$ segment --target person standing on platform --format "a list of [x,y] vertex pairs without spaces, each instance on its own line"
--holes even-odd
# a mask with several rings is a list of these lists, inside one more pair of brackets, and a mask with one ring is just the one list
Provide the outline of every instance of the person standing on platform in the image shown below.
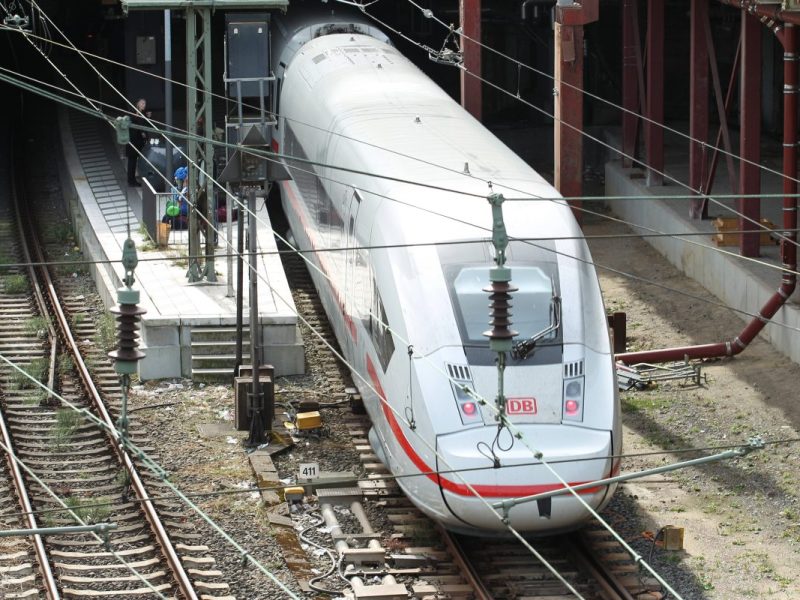
[[[127,181],[130,186],[138,186],[142,185],[136,179],[137,162],[139,155],[143,152],[147,139],[147,134],[144,130],[131,128],[130,131],[130,143],[126,146],[127,166]],[[143,127],[147,125],[144,118],[146,107],[146,101],[143,97],[136,101],[137,112],[131,118],[131,125],[135,125]]]

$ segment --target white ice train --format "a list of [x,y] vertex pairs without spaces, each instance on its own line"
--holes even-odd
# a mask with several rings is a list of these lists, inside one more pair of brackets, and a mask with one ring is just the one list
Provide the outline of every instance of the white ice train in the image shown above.
[[[278,123],[272,144],[281,153],[354,170],[346,171],[288,161],[293,180],[281,183],[282,201],[297,245],[304,250],[326,250],[308,255],[325,275],[312,273],[343,352],[357,373],[355,378],[373,424],[369,439],[379,457],[399,479],[400,486],[421,510],[451,529],[487,534],[507,530],[491,503],[563,487],[550,471],[533,457],[535,447],[567,483],[574,484],[605,478],[618,470],[621,433],[613,358],[598,280],[576,221],[557,191],[393,47],[385,35],[367,23],[329,18],[278,27],[274,69],[279,82]],[[495,357],[482,333],[490,328],[487,287],[493,256],[488,181],[509,200],[502,206],[511,242],[507,253],[513,286],[512,328],[519,332],[515,345],[549,329],[525,358],[508,359],[504,379],[510,419],[523,436],[524,442],[498,429],[495,413],[461,390],[466,385],[494,406],[498,383]],[[549,533],[579,527],[590,513],[572,495],[558,495],[549,500],[519,504],[508,511],[509,523],[519,531]],[[595,509],[609,502],[614,487],[596,487],[582,492],[582,498]],[[421,182],[439,188],[417,186],[403,181]]]

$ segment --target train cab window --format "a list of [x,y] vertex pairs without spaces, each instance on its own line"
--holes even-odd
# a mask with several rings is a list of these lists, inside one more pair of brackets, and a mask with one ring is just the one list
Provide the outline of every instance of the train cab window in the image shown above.
[[[551,321],[554,287],[550,278],[541,268],[534,266],[519,266],[512,269],[512,284],[519,289],[512,294],[512,326],[523,339],[547,328]],[[485,343],[487,339],[483,334],[489,327],[487,314],[488,294],[484,289],[490,285],[489,274],[490,266],[464,266],[453,279],[453,288],[462,327],[463,343]],[[557,329],[544,337],[542,341],[553,340],[557,335]]]
[[[557,262],[553,242],[543,241],[531,244],[514,240],[510,242],[507,251],[508,265],[511,269],[511,284],[519,290],[512,293],[511,329],[518,332],[513,342],[525,340],[544,332],[536,341],[536,350],[524,359],[526,365],[551,364],[561,361],[562,350],[562,329],[552,325],[560,321],[560,287]],[[497,355],[489,349],[488,339],[482,333],[490,329],[489,294],[483,289],[490,285],[489,274],[493,264],[493,249],[490,244],[463,243],[437,248],[449,292],[453,313],[467,358],[473,365],[493,365]]]

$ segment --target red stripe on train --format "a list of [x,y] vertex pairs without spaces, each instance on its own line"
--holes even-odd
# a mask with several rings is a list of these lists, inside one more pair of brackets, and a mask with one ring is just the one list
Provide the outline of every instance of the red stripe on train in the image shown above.
[[[562,484],[522,485],[493,486],[489,485],[468,485],[452,481],[443,476],[432,473],[434,471],[416,451],[405,436],[400,425],[388,404],[374,364],[368,355],[366,361],[367,370],[373,385],[380,396],[382,409],[392,432],[413,464],[431,480],[447,491],[462,496],[501,497],[513,497],[531,495],[565,488]],[[600,491],[601,485],[579,491],[580,494],[591,494]],[[570,486],[579,485],[586,482],[569,482]]]

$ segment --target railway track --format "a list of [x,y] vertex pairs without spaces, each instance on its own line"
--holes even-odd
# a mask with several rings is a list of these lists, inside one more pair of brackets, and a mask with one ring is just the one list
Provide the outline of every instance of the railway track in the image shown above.
[[[364,475],[357,487],[318,491],[320,504],[325,514],[325,505],[344,507],[368,515],[380,514],[381,526],[368,526],[368,533],[360,523],[351,523],[350,529],[339,523],[327,542],[336,548],[346,565],[340,572],[357,579],[356,596],[373,593],[359,586],[364,579],[391,576],[413,598],[441,598],[486,600],[515,598],[556,600],[576,597],[517,540],[468,537],[454,534],[436,526],[405,497],[384,466],[374,454],[367,438],[370,422],[366,416],[350,414],[344,420]],[[640,578],[635,563],[613,537],[600,527],[589,526],[580,533],[530,540],[532,544],[586,600],[658,600],[662,597],[655,582]],[[303,260],[295,254],[283,254],[282,258],[299,314],[329,343],[338,346]],[[305,334],[307,351],[314,364],[321,365],[321,376],[334,397],[341,397],[346,389],[352,386],[349,371],[318,336]],[[366,555],[370,546],[384,558],[368,566],[350,558],[358,555],[358,548]],[[386,595],[392,592],[384,579],[375,585],[384,585]],[[349,535],[350,544],[343,546],[339,543]],[[328,518],[324,524],[331,530],[333,518]],[[365,509],[353,508],[354,501]],[[380,540],[382,546],[376,546],[373,540]]]
[[[39,537],[0,538],[0,586],[5,598],[92,598],[232,598],[211,557],[176,501],[160,499],[169,495],[164,482],[150,472],[144,472],[107,430],[113,429],[119,415],[121,391],[118,378],[99,340],[98,329],[108,334],[108,316],[84,277],[73,277],[74,267],[51,273],[44,268],[7,270],[0,277],[0,353],[6,359],[0,367],[4,446],[11,447],[27,471],[14,478],[14,492],[0,493],[0,508],[6,529],[15,515],[24,514],[17,528],[60,528],[111,522],[115,527],[109,536],[61,531],[46,535],[46,547]],[[12,199],[13,182],[7,164],[0,177],[0,245],[3,263],[44,262],[47,257],[32,227],[36,214],[18,218]],[[57,257],[64,256],[64,219],[53,218],[53,186],[57,189],[57,174],[33,179],[24,202],[47,212],[43,221]],[[100,426],[48,394],[8,362],[60,393],[69,403],[96,416],[106,427]],[[132,427],[130,438],[136,446],[149,453],[148,440]],[[8,460],[8,476],[13,475],[15,461]],[[2,155],[11,156],[7,146]],[[159,500],[144,501],[152,495]]]

